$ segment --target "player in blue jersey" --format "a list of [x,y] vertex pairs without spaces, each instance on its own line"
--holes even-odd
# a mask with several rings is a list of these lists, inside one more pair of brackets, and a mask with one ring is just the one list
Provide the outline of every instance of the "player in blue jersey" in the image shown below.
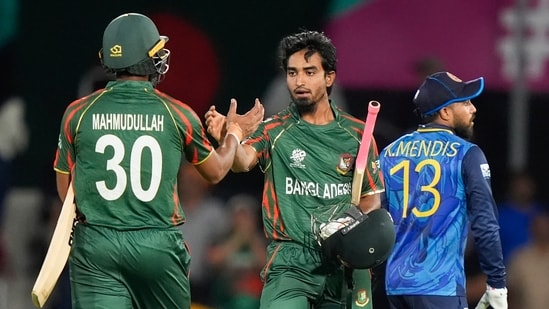
[[483,152],[478,146],[468,141],[472,136],[476,109],[471,100],[481,94],[484,88],[484,81],[482,77],[465,83],[449,72],[440,72],[428,76],[415,94],[414,102],[422,123],[416,131],[404,135],[383,149],[380,155],[382,172],[385,178],[386,194],[386,206],[393,217],[396,231],[396,244],[387,262],[386,275],[386,289],[391,308],[468,308],[466,297],[466,281],[464,269],[464,253],[469,226],[476,245],[482,270],[487,277],[487,290],[476,308],[507,308],[506,271],[503,262],[496,205],[491,190],[489,165]]

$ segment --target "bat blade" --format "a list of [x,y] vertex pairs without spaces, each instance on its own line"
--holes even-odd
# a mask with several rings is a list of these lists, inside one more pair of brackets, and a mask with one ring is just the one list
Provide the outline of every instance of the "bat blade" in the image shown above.
[[367,161],[374,128],[381,104],[377,101],[370,101],[368,105],[368,111],[364,130],[355,163],[355,167],[351,189],[351,204],[357,206],[359,205],[361,196],[362,186]]
[[64,268],[70,252],[70,243],[69,243],[75,216],[74,192],[71,182],[52,236],[49,247],[39,273],[32,289],[32,302],[37,308],[42,308],[48,299],[56,284],[60,275]]

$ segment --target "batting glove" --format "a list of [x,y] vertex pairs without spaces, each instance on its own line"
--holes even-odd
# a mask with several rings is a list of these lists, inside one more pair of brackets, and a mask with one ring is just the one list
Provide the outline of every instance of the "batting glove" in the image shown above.
[[507,296],[507,288],[493,288],[487,284],[487,289],[477,305],[475,309],[485,309],[489,308],[498,309],[508,309]]
[[339,230],[353,222],[355,220],[351,217],[345,217],[343,218],[339,218],[330,222],[321,224],[319,228],[320,228],[320,236],[323,241]]

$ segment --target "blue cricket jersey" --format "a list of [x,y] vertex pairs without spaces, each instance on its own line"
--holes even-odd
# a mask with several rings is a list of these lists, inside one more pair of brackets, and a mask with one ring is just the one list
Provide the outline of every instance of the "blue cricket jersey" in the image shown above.
[[393,251],[387,261],[386,278],[387,295],[417,295],[466,296],[466,283],[464,267],[464,253],[469,228],[469,224],[477,247],[481,268],[488,278],[487,283],[494,288],[505,288],[505,271],[502,255],[496,204],[492,195],[490,181],[490,169],[484,154],[478,146],[459,137],[449,128],[430,124],[421,126],[415,131],[401,137],[386,147],[380,155],[381,169],[385,179],[386,205],[393,218],[396,231],[396,242]]

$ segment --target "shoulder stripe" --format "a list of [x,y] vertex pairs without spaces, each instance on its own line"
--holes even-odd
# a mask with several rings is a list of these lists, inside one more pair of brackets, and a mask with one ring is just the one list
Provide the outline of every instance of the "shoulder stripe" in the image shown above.
[[365,122],[355,117],[345,113],[340,114],[342,118],[343,118],[352,122],[358,126],[364,126]]
[[[164,105],[167,109],[171,116],[174,124],[177,128],[177,122],[175,119],[174,112],[183,124],[185,128],[185,137],[180,137],[182,141],[182,146],[187,146],[192,142],[194,131],[192,124],[189,119],[189,116],[194,117],[201,123],[200,119],[193,109],[189,105],[166,94],[156,89],[155,88],[155,93],[161,98]],[[208,150],[211,151],[213,150],[206,135],[204,131],[200,133],[201,139],[201,143],[208,146]],[[205,159],[199,162],[198,161],[199,159],[198,154],[195,150],[195,152],[192,159],[194,164],[203,162]],[[210,154],[207,158],[212,154]]]

